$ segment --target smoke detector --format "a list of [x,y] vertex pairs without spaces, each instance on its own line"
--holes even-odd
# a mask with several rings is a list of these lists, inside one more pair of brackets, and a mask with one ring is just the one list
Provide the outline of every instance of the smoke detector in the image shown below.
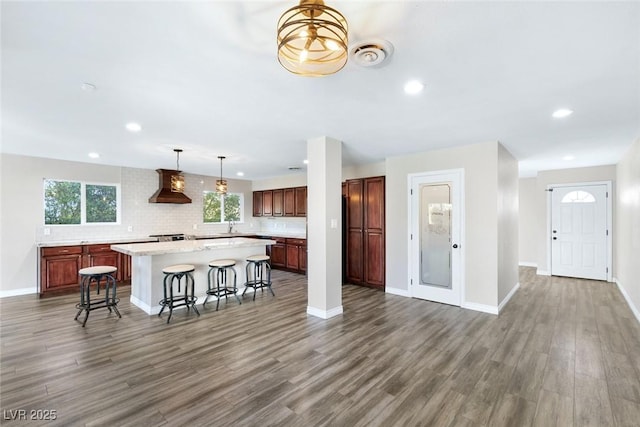
[[352,46],[350,50],[350,57],[353,62],[362,67],[379,67],[388,62],[394,50],[393,46],[389,41],[378,39],[360,42]]

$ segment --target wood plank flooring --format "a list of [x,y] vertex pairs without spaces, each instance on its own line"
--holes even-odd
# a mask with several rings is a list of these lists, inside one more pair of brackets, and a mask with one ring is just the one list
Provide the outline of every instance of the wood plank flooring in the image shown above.
[[[499,317],[349,285],[343,287],[344,314],[325,321],[306,315],[306,277],[274,270],[274,296],[259,291],[255,301],[245,297],[241,306],[232,298],[217,311],[212,303],[197,316],[184,310],[177,311],[169,324],[128,304],[128,287],[120,287],[122,320],[104,310],[92,311],[85,329],[74,320],[76,295],[38,299],[35,295],[0,299],[1,340],[0,381],[1,425],[120,426],[320,426],[640,426],[640,327],[613,283],[536,276],[532,268],[521,268],[521,287]],[[30,420],[32,410],[56,410],[55,421]],[[16,410],[25,410],[27,420],[11,420]]]

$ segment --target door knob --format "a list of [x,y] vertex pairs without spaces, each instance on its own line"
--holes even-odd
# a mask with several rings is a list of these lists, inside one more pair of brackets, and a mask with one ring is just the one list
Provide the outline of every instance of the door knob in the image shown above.
[[453,246],[451,247],[455,248],[453,249],[458,248],[458,244],[453,244]]

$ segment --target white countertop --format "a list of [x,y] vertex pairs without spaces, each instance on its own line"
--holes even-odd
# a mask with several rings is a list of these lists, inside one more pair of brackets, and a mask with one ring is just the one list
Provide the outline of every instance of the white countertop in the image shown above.
[[90,240],[73,240],[55,241],[37,242],[37,247],[48,247],[71,246],[83,245],[96,244],[109,244],[128,243],[132,243],[155,242],[157,239],[146,237],[140,238],[118,238],[108,239],[106,238]]
[[198,240],[188,240],[165,242],[139,243],[116,245],[111,246],[112,250],[133,256],[139,256],[158,255],[176,253],[185,253],[212,250],[216,250],[258,246],[272,245],[277,242],[269,239],[261,239],[242,237],[233,237],[231,238],[222,238]]

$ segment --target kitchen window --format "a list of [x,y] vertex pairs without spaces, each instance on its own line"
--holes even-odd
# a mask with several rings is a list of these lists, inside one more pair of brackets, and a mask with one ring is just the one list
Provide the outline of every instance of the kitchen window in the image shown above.
[[118,184],[102,184],[60,180],[44,179],[44,225],[84,225],[107,224],[120,224],[120,188]]
[[216,192],[208,191],[203,192],[203,219],[204,223],[222,223],[231,221],[238,222],[243,222],[244,202],[244,196],[240,193],[229,193],[222,195]]

